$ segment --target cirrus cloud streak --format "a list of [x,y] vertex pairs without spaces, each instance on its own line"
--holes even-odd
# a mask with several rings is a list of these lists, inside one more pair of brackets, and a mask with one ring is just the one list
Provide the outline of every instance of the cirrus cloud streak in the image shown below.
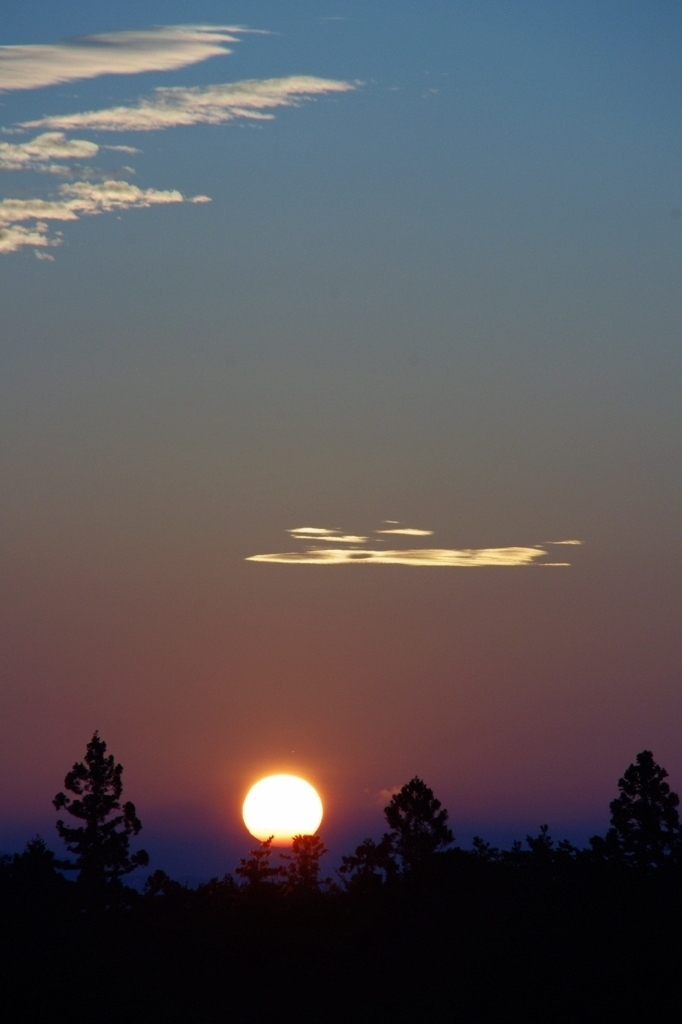
[[169,71],[233,52],[226,44],[239,42],[239,35],[251,30],[239,26],[179,25],[95,35],[53,44],[0,46],[0,91],[27,90],[109,74],[134,74],[144,72]]
[[320,542],[329,542],[359,544],[363,544],[367,542],[368,538],[363,536],[343,534],[341,531],[332,529],[309,527],[302,527],[288,530],[293,539],[304,540],[314,540]]
[[[367,537],[343,534],[340,530],[309,526],[286,530],[293,540],[312,542],[305,550],[258,554],[246,557],[247,561],[287,564],[313,565],[383,564],[417,566],[466,567],[496,566],[501,567],[539,565],[556,567],[569,565],[564,562],[542,562],[548,553],[544,548],[553,544],[581,545],[579,540],[549,542],[545,545],[468,549],[431,548],[385,549],[376,550],[360,546],[369,542]],[[397,528],[374,530],[378,534],[398,534],[411,537],[431,536],[433,531],[401,526],[394,520],[384,520]],[[330,543],[353,543],[353,547],[326,547]]]
[[385,535],[423,536],[428,536],[433,535],[433,531],[406,527],[405,528],[383,529],[374,531],[375,533]]
[[21,123],[22,128],[47,128],[60,130],[125,131],[152,131],[203,123],[215,125],[239,118],[270,120],[273,115],[267,112],[278,107],[296,106],[317,96],[350,91],[356,88],[355,83],[300,75],[262,80],[253,79],[203,87],[163,87],[156,89],[151,98],[143,98],[134,106],[120,106],[65,115],[55,115]]
[[539,559],[548,553],[539,548],[519,547],[464,549],[440,549],[432,548],[397,550],[380,550],[331,548],[315,548],[302,552],[284,552],[249,556],[246,560],[257,562],[269,562],[289,564],[337,565],[344,564],[384,564],[413,566],[470,567],[493,566],[521,566],[537,564]]

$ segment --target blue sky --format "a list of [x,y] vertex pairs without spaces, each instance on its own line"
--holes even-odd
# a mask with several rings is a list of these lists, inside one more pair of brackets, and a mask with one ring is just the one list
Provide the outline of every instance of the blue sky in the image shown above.
[[[418,772],[434,783],[455,816],[490,828],[553,818],[579,830],[597,820],[622,769],[644,745],[682,777],[675,715],[679,709],[680,261],[682,238],[680,7],[672,3],[150,3],[29,3],[3,13],[1,46],[57,49],[0,50],[0,179],[5,251],[0,257],[3,503],[4,725],[2,778],[23,747],[45,744],[45,759],[0,795],[4,815],[27,829],[94,727],[100,727],[159,820],[178,836],[186,819],[219,822],[254,773],[276,766],[315,776],[335,810],[329,825],[345,835],[375,812],[374,796]],[[152,767],[165,749],[177,752],[164,772]],[[239,827],[227,814],[226,836],[238,845]],[[91,77],[74,77],[71,53]],[[168,117],[197,123],[158,128]]]

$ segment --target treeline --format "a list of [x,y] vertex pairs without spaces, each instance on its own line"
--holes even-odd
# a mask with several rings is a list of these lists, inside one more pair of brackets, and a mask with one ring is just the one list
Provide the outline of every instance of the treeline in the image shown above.
[[[131,854],[130,844],[142,828],[133,803],[122,801],[122,770],[95,733],[82,763],[75,764],[53,804],[70,817],[56,824],[70,856],[62,861],[37,837],[21,853],[0,860],[0,904],[4,934],[12,937],[0,980],[13,1020],[59,1019],[96,1008],[97,1020],[218,1021],[264,1020],[293,1008],[306,1020],[380,1021],[425,1020],[436,1014],[463,1021],[679,1019],[679,959],[682,948],[682,840],[677,797],[650,751],[641,751],[618,782],[618,796],[610,803],[611,827],[581,850],[566,840],[554,842],[547,827],[502,851],[477,836],[471,850],[456,846],[446,810],[423,780],[416,776],[391,798],[384,812],[386,827],[380,838],[366,838],[330,876],[323,868],[326,851],[321,836],[297,836],[286,855],[273,851],[270,840],[257,845],[233,871],[192,889],[155,870],[140,893],[125,884],[126,876],[149,861],[143,849]],[[56,999],[68,979],[68,1000]]]

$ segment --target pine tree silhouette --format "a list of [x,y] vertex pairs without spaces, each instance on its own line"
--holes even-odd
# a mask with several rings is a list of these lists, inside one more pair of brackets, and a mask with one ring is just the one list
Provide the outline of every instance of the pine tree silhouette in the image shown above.
[[251,887],[258,887],[274,878],[281,877],[284,873],[284,869],[281,865],[275,866],[271,865],[270,858],[273,852],[271,846],[274,837],[270,836],[267,840],[261,842],[259,847],[250,851],[249,859],[240,858],[240,865],[235,869],[235,873],[246,880]]
[[367,838],[357,846],[354,854],[342,856],[342,861],[339,873],[347,877],[348,881],[343,880],[347,887],[352,885],[354,889],[364,890],[378,887],[386,880],[394,878],[398,870],[398,866],[394,856],[393,837],[386,832],[378,844],[372,838]]
[[610,803],[611,825],[604,844],[607,851],[612,850],[626,862],[643,869],[660,866],[670,860],[672,856],[680,851],[682,840],[678,808],[680,801],[678,795],[670,790],[668,783],[664,781],[668,776],[667,771],[656,763],[650,750],[645,750],[636,755],[636,762],[630,765],[618,783],[620,795]]
[[96,731],[88,744],[84,761],[75,764],[65,778],[64,787],[76,797],[69,797],[63,792],[58,793],[52,802],[57,810],[65,809],[72,817],[84,824],[70,827],[61,818],[56,825],[59,836],[66,843],[68,851],[76,857],[75,861],[62,862],[61,866],[69,870],[79,870],[79,883],[91,891],[100,891],[108,886],[120,884],[121,878],[138,867],[149,864],[148,854],[142,849],[131,855],[129,851],[130,837],[138,835],[142,826],[131,801],[121,804],[123,765],[116,764],[112,755],[106,755],[106,744]]
[[319,834],[313,835],[299,835],[294,837],[292,843],[291,854],[280,854],[281,858],[288,862],[284,870],[285,874],[285,888],[290,892],[314,892],[319,890],[321,883],[328,884],[332,879],[319,879],[321,857],[328,853]]
[[414,868],[426,861],[437,851],[450,845],[454,840],[453,834],[447,824],[448,814],[431,790],[419,777],[415,776],[396,793],[383,811],[390,829],[395,849],[402,860],[404,868],[408,869]]

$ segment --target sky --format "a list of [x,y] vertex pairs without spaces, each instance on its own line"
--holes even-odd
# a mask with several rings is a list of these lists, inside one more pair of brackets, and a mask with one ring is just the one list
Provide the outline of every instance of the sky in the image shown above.
[[434,788],[464,846],[475,833],[505,842],[548,821],[552,833],[580,840],[605,828],[619,775],[647,747],[682,788],[681,459],[682,11],[676,2],[549,0],[522,3],[391,0],[95,2],[24,0],[0,18],[0,849],[17,849],[38,830],[54,843],[52,799],[96,728],[124,767],[125,794],[136,803],[153,865],[193,879],[229,870],[250,845],[239,811],[249,785],[272,770],[301,774],[318,788],[326,808],[321,832],[334,852],[383,830],[382,806],[415,773]]

